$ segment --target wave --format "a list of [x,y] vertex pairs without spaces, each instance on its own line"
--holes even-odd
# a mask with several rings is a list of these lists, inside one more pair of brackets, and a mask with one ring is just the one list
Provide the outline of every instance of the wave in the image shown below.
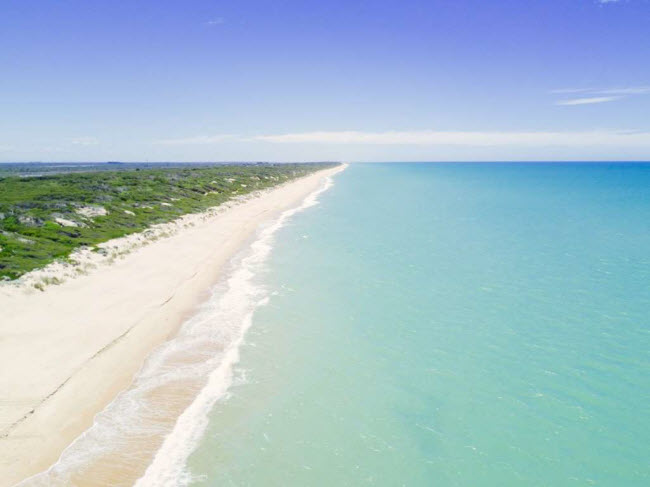
[[[333,184],[332,179],[328,178],[322,188],[309,195],[299,207],[284,212],[274,224],[262,231],[259,238],[253,243],[250,255],[243,259],[240,267],[228,281],[228,289],[221,299],[220,308],[229,315],[231,309],[236,310],[232,317],[239,325],[236,333],[218,365],[211,373],[207,383],[190,406],[181,414],[172,432],[168,435],[145,474],[136,482],[135,487],[188,485],[192,477],[185,470],[186,461],[199,442],[208,424],[208,415],[217,400],[224,395],[232,383],[233,367],[239,360],[239,349],[245,334],[252,322],[253,313],[257,307],[268,302],[268,295],[260,298],[259,294],[265,291],[253,284],[252,278],[271,251],[273,234],[294,214],[316,204],[318,195],[329,188]],[[239,309],[239,302],[244,305]]]

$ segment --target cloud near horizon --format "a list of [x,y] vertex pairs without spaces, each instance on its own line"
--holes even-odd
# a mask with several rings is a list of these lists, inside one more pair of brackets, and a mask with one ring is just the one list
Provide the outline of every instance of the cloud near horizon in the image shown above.
[[184,138],[172,139],[163,139],[155,141],[154,144],[159,145],[205,145],[214,144],[230,140],[242,139],[238,136],[229,134],[216,134],[218,135],[206,136],[196,136]]
[[69,142],[73,145],[82,146],[92,146],[97,145],[99,144],[99,140],[95,137],[91,137],[85,136],[87,137],[78,137],[71,140]]
[[548,146],[568,146],[572,147],[593,146],[650,146],[650,132],[638,131],[602,130],[564,132],[540,131],[517,131],[509,132],[487,131],[426,131],[395,131],[375,132],[353,131],[318,131],[310,132],[247,136],[239,135],[214,135],[162,140],[154,143],[164,145],[193,145],[216,144],[223,142],[264,142],[274,144],[379,145],[449,146],[531,146],[535,147]]

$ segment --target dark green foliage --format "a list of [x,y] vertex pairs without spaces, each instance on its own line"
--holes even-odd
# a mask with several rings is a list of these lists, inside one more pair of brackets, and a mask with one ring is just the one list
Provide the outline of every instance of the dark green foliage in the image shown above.
[[[199,167],[132,170],[58,174],[39,177],[0,177],[0,279],[14,279],[31,270],[43,266],[56,259],[68,256],[76,247],[94,245],[114,238],[141,231],[152,224],[170,221],[183,214],[200,211],[220,204],[233,197],[286,182],[332,164],[260,164]],[[102,216],[86,217],[77,212],[85,207],[104,208],[108,213]],[[76,222],[78,226],[64,225],[65,221]]]

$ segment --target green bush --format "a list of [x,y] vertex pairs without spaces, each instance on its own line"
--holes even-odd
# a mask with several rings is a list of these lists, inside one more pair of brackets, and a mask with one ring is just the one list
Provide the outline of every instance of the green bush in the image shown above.
[[[153,224],[167,222],[187,213],[197,212],[220,204],[235,196],[270,187],[330,166],[333,164],[261,164],[200,167],[107,171],[24,177],[7,176],[0,180],[0,279],[15,279],[29,271],[43,266],[56,259],[65,257],[80,246],[92,246],[105,241],[143,230]],[[81,209],[87,206],[107,209],[107,215],[91,217],[84,216]],[[63,226],[55,222],[56,217],[78,222],[79,226]]]

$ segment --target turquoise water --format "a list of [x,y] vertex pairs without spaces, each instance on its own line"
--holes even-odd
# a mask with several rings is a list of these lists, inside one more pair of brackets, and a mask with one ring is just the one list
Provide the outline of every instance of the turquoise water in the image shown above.
[[255,278],[273,293],[267,305],[257,309],[245,339],[231,392],[211,409],[207,430],[186,464],[196,486],[599,486],[650,486],[650,165],[566,164],[380,164],[352,166],[336,177],[335,185],[320,196],[320,204],[293,216],[289,224],[278,230],[265,271]]

